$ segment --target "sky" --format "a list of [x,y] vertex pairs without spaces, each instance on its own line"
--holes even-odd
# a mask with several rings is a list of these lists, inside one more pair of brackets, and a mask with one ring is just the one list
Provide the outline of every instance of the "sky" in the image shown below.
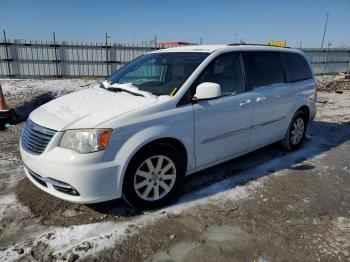
[[302,42],[302,47],[320,47],[326,18],[326,13],[330,13],[325,42],[331,41],[333,47],[350,47],[350,36],[349,32],[350,18],[350,0],[253,0],[238,1],[220,0],[210,1],[170,0],[137,0],[125,1],[94,0],[0,0],[0,31],[6,30],[7,38],[14,39],[52,40],[52,32],[55,32],[57,40],[79,42],[103,42],[106,33],[111,36],[110,42],[123,43],[133,43],[149,42],[157,36],[157,41],[183,41],[197,43],[201,40],[206,44],[226,44],[242,40],[247,43],[258,43],[262,44],[268,41],[287,41],[287,45],[292,47],[299,46]]

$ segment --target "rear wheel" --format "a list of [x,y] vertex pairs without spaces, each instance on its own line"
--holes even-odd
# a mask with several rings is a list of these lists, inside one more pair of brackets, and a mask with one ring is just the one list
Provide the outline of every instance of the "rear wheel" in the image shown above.
[[307,125],[307,118],[306,114],[302,111],[297,111],[292,120],[285,138],[281,141],[282,145],[288,150],[295,150],[299,148],[303,142],[304,141]]
[[129,165],[124,179],[123,192],[123,197],[130,206],[139,209],[153,209],[163,206],[176,199],[183,181],[185,170],[184,160],[179,151],[174,147],[168,144],[158,143],[146,147],[139,152],[132,160]]

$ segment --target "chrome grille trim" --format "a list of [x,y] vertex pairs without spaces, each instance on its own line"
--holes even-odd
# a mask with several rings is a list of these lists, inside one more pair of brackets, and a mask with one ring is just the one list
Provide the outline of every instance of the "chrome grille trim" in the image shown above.
[[30,120],[28,119],[26,123],[25,124],[22,134],[21,140],[21,144],[24,150],[32,154],[39,155],[45,150],[48,144],[56,133],[56,131],[51,129],[46,128],[36,124]]

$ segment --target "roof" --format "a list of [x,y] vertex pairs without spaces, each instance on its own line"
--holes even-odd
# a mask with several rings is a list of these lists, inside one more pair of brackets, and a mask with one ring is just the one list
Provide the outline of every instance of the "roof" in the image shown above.
[[163,49],[161,49],[154,52],[208,52],[210,53],[221,48],[223,48],[227,46],[225,45],[190,45],[188,46],[183,46],[169,48]]
[[297,50],[289,48],[284,48],[272,46],[259,45],[249,44],[236,44],[232,45],[198,45],[184,46],[161,49],[153,52],[204,52],[211,53],[218,50],[225,50],[229,51],[232,50],[232,51],[237,50],[248,50],[252,51],[256,50],[275,51],[284,51],[301,52]]

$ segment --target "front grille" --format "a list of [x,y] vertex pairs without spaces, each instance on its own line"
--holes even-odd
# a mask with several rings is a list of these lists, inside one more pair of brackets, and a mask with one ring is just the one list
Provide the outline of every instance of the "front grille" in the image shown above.
[[56,132],[56,131],[40,126],[28,119],[24,127],[21,139],[21,144],[23,148],[24,149],[28,152],[38,155],[42,153],[46,148],[48,144],[49,143]]

